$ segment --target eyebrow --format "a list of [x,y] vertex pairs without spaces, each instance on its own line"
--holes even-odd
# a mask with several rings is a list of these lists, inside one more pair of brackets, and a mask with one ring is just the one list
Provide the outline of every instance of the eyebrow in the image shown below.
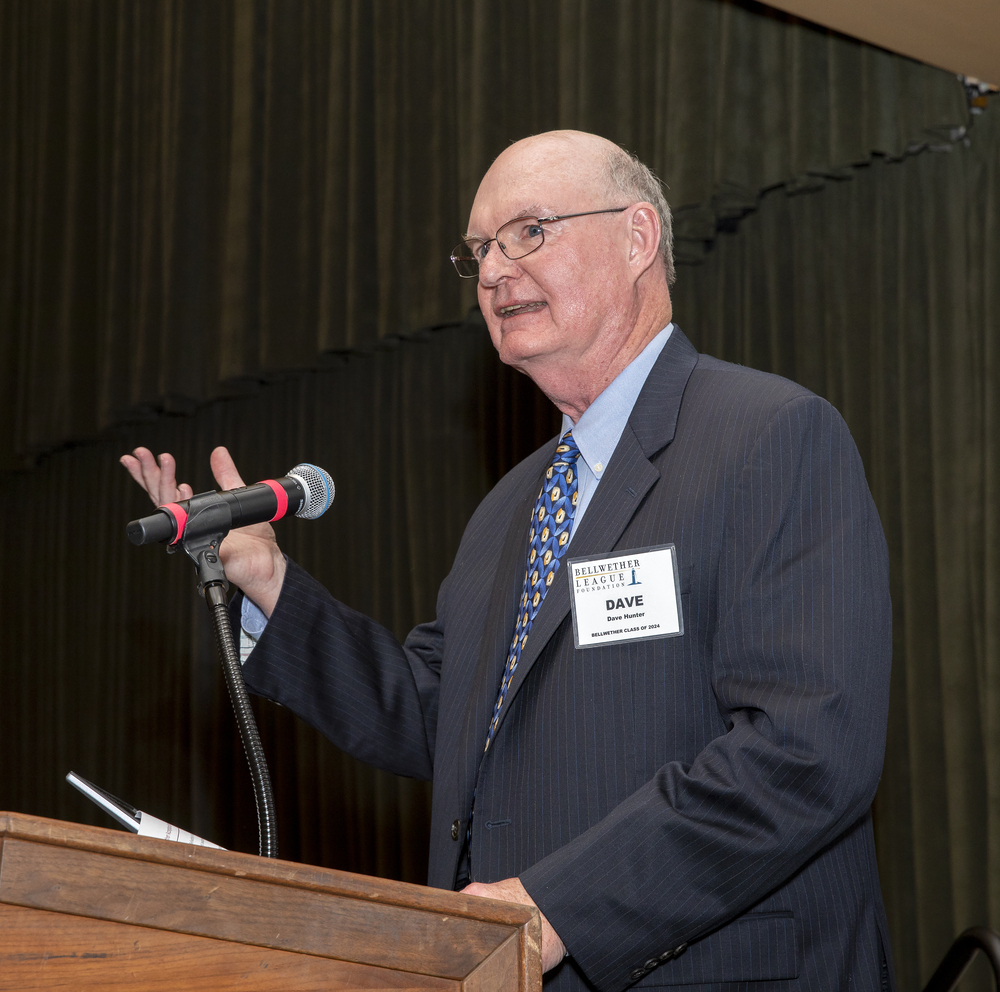
[[[510,217],[504,223],[524,217],[535,217],[552,216],[551,212],[544,209],[536,204],[530,204],[520,212]],[[478,238],[485,241],[489,239],[467,232],[462,235],[462,240],[469,240],[473,238]]]

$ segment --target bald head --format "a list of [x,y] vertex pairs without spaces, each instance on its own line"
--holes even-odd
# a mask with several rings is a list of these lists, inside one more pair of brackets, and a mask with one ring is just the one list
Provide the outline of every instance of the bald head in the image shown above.
[[555,131],[526,138],[512,144],[496,158],[480,184],[471,213],[470,222],[488,206],[496,202],[529,204],[541,208],[541,195],[561,195],[567,204],[572,197],[575,209],[582,204],[603,203],[607,185],[603,172],[607,141],[597,136],[573,131]]
[[[470,216],[468,236],[479,240],[479,301],[501,360],[529,374],[558,407],[575,420],[670,319],[669,214],[654,176],[618,146],[600,136],[574,131],[554,131],[517,141],[497,157],[479,187]],[[493,239],[500,227],[520,217],[529,219],[528,230],[540,229],[539,247],[511,260]]]
[[610,152],[618,147],[603,137],[573,130],[557,130],[527,137],[513,143],[497,156],[487,173],[480,188],[491,185],[499,177],[509,180],[515,175],[527,184],[538,178],[539,174],[561,173],[566,180],[575,183],[577,187],[588,186],[595,190],[604,191],[603,166]]
[[516,141],[497,157],[480,186],[481,192],[498,167],[503,175],[510,161],[519,169],[522,155],[538,169],[552,171],[562,168],[567,178],[575,177],[579,189],[587,188],[607,202],[625,203],[648,202],[656,209],[661,225],[659,251],[668,285],[672,285],[675,279],[672,249],[672,217],[660,182],[650,169],[620,146],[598,135],[574,130],[555,130]]

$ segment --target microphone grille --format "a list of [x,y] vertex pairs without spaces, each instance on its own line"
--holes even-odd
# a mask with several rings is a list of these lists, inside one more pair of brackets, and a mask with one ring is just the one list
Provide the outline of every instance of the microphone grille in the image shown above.
[[331,476],[324,469],[309,463],[300,463],[288,472],[288,476],[296,478],[303,487],[306,497],[302,507],[295,515],[307,519],[316,519],[326,512],[334,500],[335,486]]

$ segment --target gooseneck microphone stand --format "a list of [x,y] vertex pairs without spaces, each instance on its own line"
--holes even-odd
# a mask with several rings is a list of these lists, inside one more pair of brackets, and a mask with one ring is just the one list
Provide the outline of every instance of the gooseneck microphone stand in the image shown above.
[[225,596],[229,583],[218,555],[220,544],[232,528],[276,520],[290,513],[305,519],[315,519],[324,514],[334,500],[335,486],[328,472],[305,461],[293,467],[286,476],[223,492],[211,491],[159,506],[155,513],[127,524],[126,534],[131,544],[168,543],[167,553],[183,550],[197,567],[199,592],[204,596],[213,621],[224,674],[253,781],[259,828],[259,852],[262,857],[277,858],[278,849],[275,810],[270,778],[242,674],[239,656]]
[[[218,506],[204,506],[199,511],[199,536],[185,537],[169,547],[168,552],[183,550],[194,563],[198,574],[198,590],[204,597],[213,621],[218,649],[228,690],[252,777],[258,818],[260,857],[276,858],[278,854],[277,829],[273,794],[270,777],[258,731],[243,678],[239,656],[226,599],[229,584],[218,554],[219,546],[230,529],[231,513],[220,497]],[[216,516],[215,526],[206,529],[203,525]]]

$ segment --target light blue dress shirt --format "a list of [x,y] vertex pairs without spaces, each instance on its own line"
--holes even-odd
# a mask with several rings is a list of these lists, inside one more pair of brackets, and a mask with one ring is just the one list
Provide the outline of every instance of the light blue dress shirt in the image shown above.
[[670,337],[674,326],[671,322],[653,338],[645,348],[612,382],[585,411],[575,425],[567,414],[563,414],[562,435],[571,430],[580,451],[577,467],[578,483],[578,501],[570,537],[570,544],[612,456],[636,401],[649,373]]
[[[640,392],[652,367],[670,337],[674,325],[670,323],[654,337],[640,354],[631,362],[593,402],[574,425],[568,415],[563,414],[562,435],[571,429],[580,451],[577,467],[578,483],[578,501],[570,536],[570,544],[612,456]],[[255,603],[244,596],[241,617],[241,662],[245,660],[266,627],[267,618]]]

